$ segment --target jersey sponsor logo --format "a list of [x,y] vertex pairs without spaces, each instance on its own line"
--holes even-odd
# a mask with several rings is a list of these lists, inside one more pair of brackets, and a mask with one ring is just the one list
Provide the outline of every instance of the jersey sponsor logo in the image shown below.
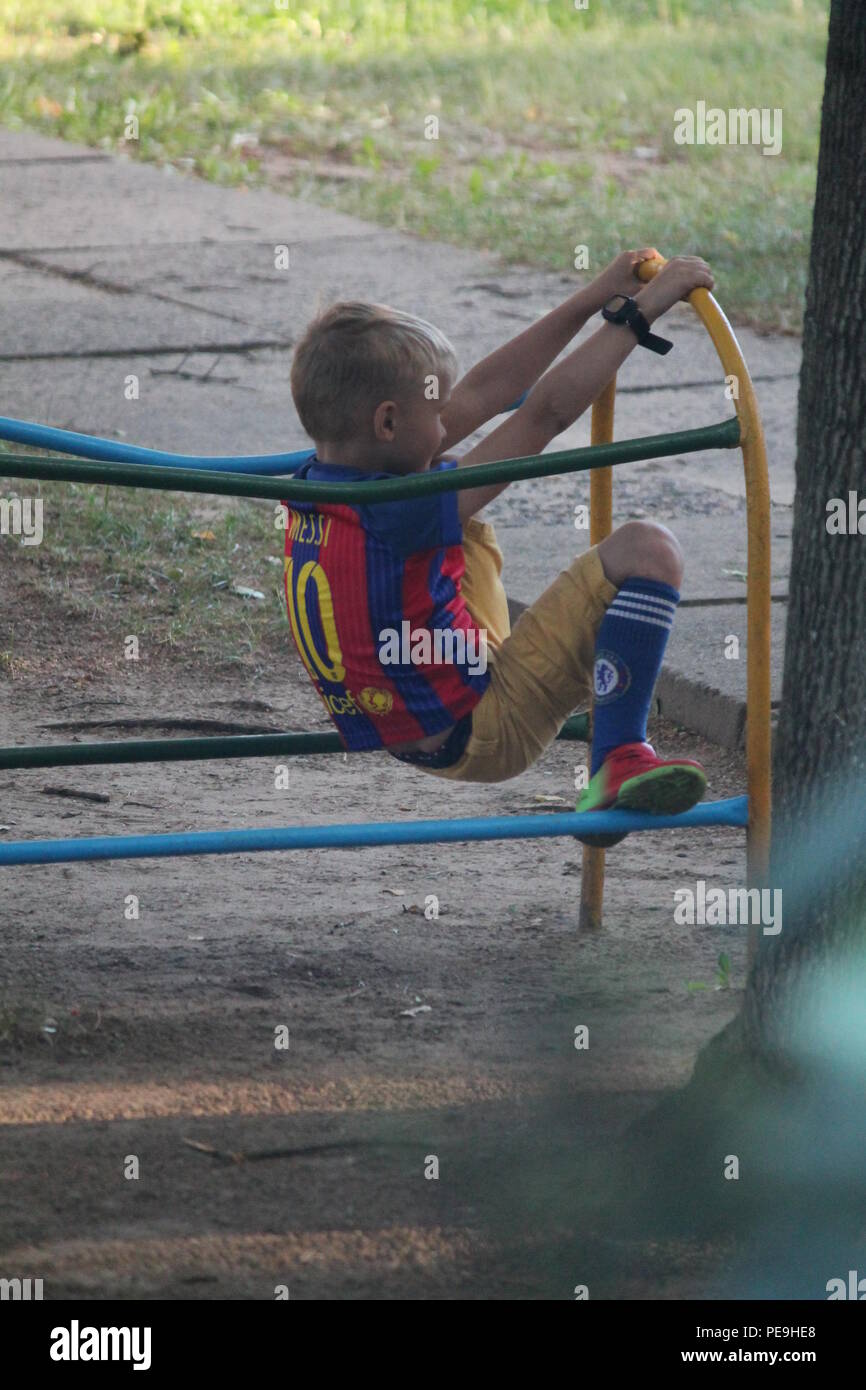
[[361,712],[356,703],[352,692],[347,690],[342,695],[324,692],[318,685],[317,690],[327,709],[333,716],[354,716]]

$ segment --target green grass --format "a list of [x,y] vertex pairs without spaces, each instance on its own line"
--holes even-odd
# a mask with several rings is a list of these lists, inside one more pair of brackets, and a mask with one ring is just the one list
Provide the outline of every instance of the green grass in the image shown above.
[[[10,537],[3,540],[0,562],[30,567],[24,572],[53,613],[76,613],[94,625],[116,634],[122,616],[123,633],[137,636],[143,653],[177,659],[201,669],[258,668],[277,650],[287,654],[290,647],[282,582],[283,531],[276,530],[270,505],[222,498],[202,516],[202,502],[183,495],[53,482],[17,481],[2,476],[4,446],[0,451],[0,493],[7,498],[14,493],[43,498],[45,536],[41,546],[25,546]],[[15,647],[15,609],[5,615],[9,647],[0,653],[0,676],[15,677],[23,662]],[[263,600],[242,597],[233,591],[240,586],[264,594]]]
[[[176,161],[215,181],[251,184],[275,179],[297,195],[422,235],[495,250],[508,257],[569,272],[579,243],[588,246],[591,271],[627,246],[650,242],[666,253],[703,253],[717,270],[720,300],[737,318],[786,329],[800,326],[813,198],[826,26],[824,0],[591,0],[587,11],[575,11],[571,0],[364,0],[286,1],[186,0],[0,0],[0,120],[163,162]],[[723,107],[782,108],[783,154],[766,158],[757,147],[677,146],[673,140],[674,110],[701,100]],[[124,119],[138,117],[139,140],[124,141]],[[425,119],[439,118],[439,140],[425,139]]]

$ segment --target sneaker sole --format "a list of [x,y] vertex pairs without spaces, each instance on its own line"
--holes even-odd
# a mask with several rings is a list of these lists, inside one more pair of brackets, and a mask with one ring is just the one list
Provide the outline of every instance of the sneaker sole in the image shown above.
[[620,788],[614,805],[616,809],[624,809],[658,815],[677,815],[689,809],[703,798],[707,785],[707,778],[702,769],[684,766],[674,766],[654,769],[624,782]]
[[[656,769],[623,782],[614,805],[606,809],[622,809],[660,815],[672,815],[679,814],[689,809],[703,798],[708,783],[705,773],[697,768],[674,766]],[[620,834],[575,836],[580,842],[590,847],[607,849],[627,838],[627,831]]]
[[621,841],[627,837],[628,832],[623,832],[618,834],[602,835],[575,835],[574,838],[588,847],[603,849],[608,849]]

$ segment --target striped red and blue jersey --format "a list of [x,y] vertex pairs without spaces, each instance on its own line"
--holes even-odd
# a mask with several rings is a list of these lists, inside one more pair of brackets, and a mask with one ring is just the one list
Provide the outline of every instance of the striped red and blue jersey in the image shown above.
[[[490,673],[471,658],[483,640],[460,592],[465,559],[455,491],[437,495],[375,504],[283,503],[286,534],[284,569],[288,619],[297,650],[347,749],[363,750],[416,740],[441,732],[471,712],[489,685]],[[469,652],[466,660],[424,664],[402,659],[396,662],[383,645],[382,633],[403,631],[407,621],[413,633],[463,629],[466,639],[452,642],[451,652]],[[397,476],[386,473],[371,474],[341,465],[323,464],[314,457],[292,476],[312,482],[352,482]],[[442,460],[433,469],[455,468],[456,460]]]

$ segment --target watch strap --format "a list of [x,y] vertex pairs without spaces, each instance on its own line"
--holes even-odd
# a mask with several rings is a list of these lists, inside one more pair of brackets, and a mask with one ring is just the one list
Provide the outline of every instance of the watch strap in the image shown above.
[[616,310],[611,310],[605,305],[602,311],[603,317],[608,321],[628,326],[634,331],[640,345],[660,355],[666,355],[673,346],[673,342],[653,333],[648,322],[634,299],[628,296],[623,296],[625,302]]

